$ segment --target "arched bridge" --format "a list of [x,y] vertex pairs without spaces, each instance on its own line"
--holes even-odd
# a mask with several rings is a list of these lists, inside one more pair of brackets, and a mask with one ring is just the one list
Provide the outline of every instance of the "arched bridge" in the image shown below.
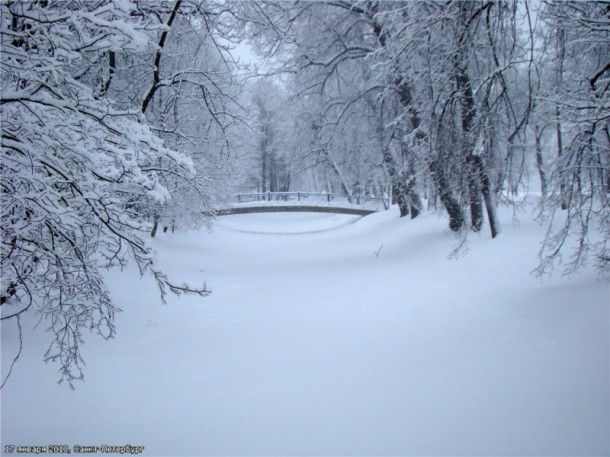
[[389,208],[389,203],[387,198],[329,193],[297,192],[266,192],[264,193],[247,193],[235,195],[231,207],[217,211],[217,215],[224,215],[263,212],[284,212],[293,211],[326,212],[360,215],[365,215]]

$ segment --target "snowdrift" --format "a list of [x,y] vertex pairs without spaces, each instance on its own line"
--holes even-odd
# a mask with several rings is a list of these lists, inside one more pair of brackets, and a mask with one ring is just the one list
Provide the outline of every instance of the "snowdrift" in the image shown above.
[[[118,337],[106,343],[92,334],[82,351],[86,358],[86,380],[73,391],[57,384],[56,366],[40,363],[46,346],[44,322],[34,331],[35,317],[24,323],[24,348],[2,395],[2,445],[144,446],[143,455],[600,455],[609,453],[609,286],[590,269],[570,279],[556,275],[541,281],[531,275],[544,230],[523,213],[520,225],[512,225],[512,211],[502,210],[503,234],[493,241],[486,233],[470,235],[466,251],[455,258],[447,258],[459,241],[447,231],[445,219],[429,212],[414,220],[399,219],[396,209],[367,216],[309,213],[246,214],[219,217],[213,231],[165,234],[155,241],[160,263],[172,278],[206,284],[214,291],[207,299],[169,297],[168,305],[162,305],[153,281],[130,270],[108,272],[107,279],[116,303],[124,310],[117,318]],[[2,322],[2,376],[18,349],[15,323]]]

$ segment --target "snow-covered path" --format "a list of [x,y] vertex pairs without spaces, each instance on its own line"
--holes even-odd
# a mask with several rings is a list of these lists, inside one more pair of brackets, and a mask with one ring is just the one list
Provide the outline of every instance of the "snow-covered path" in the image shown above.
[[[92,336],[84,348],[87,380],[72,391],[56,385],[55,366],[41,364],[45,335],[27,335],[24,351],[2,395],[2,445],[142,445],[145,455],[596,455],[609,453],[609,287],[590,270],[570,280],[557,276],[541,282],[531,276],[542,229],[525,219],[520,227],[511,226],[511,213],[504,214],[504,234],[492,241],[486,233],[472,237],[469,254],[457,260],[446,259],[457,241],[445,231],[445,220],[429,213],[413,221],[400,220],[394,210],[365,217],[314,213],[268,213],[219,217],[213,233],[165,234],[155,241],[161,264],[173,277],[197,283],[206,280],[213,293],[209,298],[171,297],[167,305],[161,305],[152,279],[139,280],[133,271],[108,273],[112,294],[123,311],[117,318],[119,335],[107,344]],[[2,323],[2,376],[15,349],[15,328]]]

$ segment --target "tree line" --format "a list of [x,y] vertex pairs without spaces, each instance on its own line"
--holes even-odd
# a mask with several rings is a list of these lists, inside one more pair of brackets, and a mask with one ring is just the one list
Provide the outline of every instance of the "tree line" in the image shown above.
[[568,234],[576,234],[580,247],[564,263],[566,272],[576,271],[585,261],[594,261],[602,270],[608,267],[608,192],[610,188],[609,154],[610,6],[604,2],[560,2],[551,0],[539,3],[512,1],[394,1],[256,2],[242,5],[245,33],[262,55],[275,64],[269,72],[279,75],[288,92],[295,122],[291,129],[300,133],[292,162],[295,175],[307,169],[311,182],[331,183],[345,193],[389,191],[402,216],[418,217],[425,201],[434,208],[438,202],[447,214],[449,228],[455,232],[481,231],[485,222],[492,238],[501,231],[496,214],[497,204],[514,203],[516,195],[537,192],[541,197],[541,215],[549,221],[549,232],[541,252],[540,274],[550,270],[562,254]]

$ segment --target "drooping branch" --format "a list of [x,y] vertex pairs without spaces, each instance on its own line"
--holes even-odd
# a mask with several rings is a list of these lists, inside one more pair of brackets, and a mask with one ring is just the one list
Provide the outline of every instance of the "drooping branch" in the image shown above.
[[610,70],[610,61],[609,61],[602,67],[591,77],[589,81],[591,86],[594,91],[597,90],[595,86],[599,78],[606,72]]

